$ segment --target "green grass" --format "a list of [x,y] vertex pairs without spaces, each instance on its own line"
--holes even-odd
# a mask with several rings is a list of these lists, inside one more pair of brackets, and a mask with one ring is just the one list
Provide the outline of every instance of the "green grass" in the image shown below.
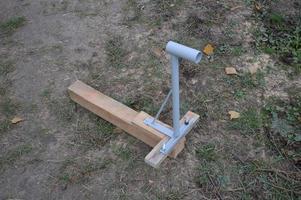
[[264,27],[256,29],[254,34],[256,41],[256,45],[258,49],[275,56],[284,64],[293,67],[294,73],[299,74],[301,71],[301,22],[300,18],[294,18],[289,16],[285,16],[278,12],[274,12],[273,9],[268,8],[271,6],[267,3],[268,4],[263,6],[264,10],[262,13],[257,13],[257,18],[263,23]]
[[62,165],[60,168],[60,173],[57,177],[57,178],[60,182],[60,183],[68,185],[84,183],[90,179],[93,175],[99,171],[103,170],[110,166],[112,162],[109,160],[105,159],[101,161],[93,162],[90,161],[78,163],[73,160],[69,159],[67,159]]
[[[297,199],[298,194],[300,194],[299,186],[300,188],[300,181],[295,175],[299,172],[294,170],[290,171],[286,171],[281,168],[277,168],[279,161],[269,161],[254,158],[254,160],[250,159],[243,159],[238,162],[233,162],[233,160],[229,160],[224,163],[224,161],[210,161],[204,160],[200,156],[200,164],[197,168],[198,175],[195,178],[195,182],[200,192],[209,199],[219,196],[222,197],[229,193],[226,191],[231,191],[231,198],[236,199]],[[220,152],[221,157],[227,156]],[[253,192],[257,190],[257,194]]]
[[242,87],[247,88],[255,88],[264,87],[265,85],[264,74],[265,73],[259,70],[258,70],[255,75],[253,75],[250,73],[246,73],[240,76],[239,75],[239,80]]
[[19,104],[18,104],[10,98],[6,97],[3,98],[5,99],[0,100],[0,108],[1,114],[5,115],[7,117],[11,117],[15,115],[16,114],[19,107]]
[[51,98],[52,90],[51,88],[46,88],[41,92],[40,96],[44,99],[50,99]]
[[133,151],[127,146],[123,147],[119,147],[113,148],[113,152],[124,161],[127,161],[132,160],[134,155],[133,156]]
[[218,55],[237,56],[241,56],[245,51],[242,47],[238,46],[232,46],[227,44],[223,44],[221,45],[217,48],[216,53]]
[[261,127],[262,127],[262,121],[260,113],[259,113],[255,110],[257,109],[251,108],[245,111],[240,114],[240,118],[232,120],[233,121],[229,122],[229,128],[236,130],[238,130],[241,134],[252,135],[253,135],[259,132]]
[[153,116],[154,115],[155,115],[159,108],[159,106],[154,102],[153,98],[150,97],[145,95],[140,95],[138,94],[137,96],[131,97],[128,98],[123,101],[124,104],[134,109],[135,110],[140,110],[145,112]]
[[285,21],[284,17],[280,14],[278,13],[270,13],[269,16],[269,20],[272,24],[279,25],[277,26],[283,25],[283,24]]
[[0,96],[4,97],[5,96],[9,93],[10,88],[12,84],[12,80],[11,82],[10,78],[4,77],[2,79],[0,75]]
[[114,128],[114,127],[115,126],[110,123],[102,119],[98,119],[98,121],[96,123],[96,132],[100,134],[105,138],[110,138],[112,136]]
[[105,44],[105,50],[107,58],[106,58],[109,65],[110,63],[111,67],[118,68],[122,68],[126,66],[125,59],[125,57],[127,54],[126,50],[123,47],[123,42],[121,37],[119,36],[112,36],[114,37],[110,37],[110,38]]
[[[228,174],[227,176],[227,171],[232,171],[230,170],[234,167],[233,166],[229,166],[225,167],[221,163],[217,162],[213,162],[201,161],[202,162],[198,167],[197,169],[199,174],[196,176],[195,181],[198,187],[204,189],[209,187],[212,188],[212,187],[221,189],[226,189],[231,182],[231,178]],[[214,196],[218,194],[218,192],[216,191],[211,191],[209,196],[213,195]],[[216,194],[214,193],[217,192]]]
[[199,37],[201,30],[203,22],[204,23],[205,23],[203,19],[194,14],[190,14],[187,18],[184,23],[179,26],[181,27],[176,27],[180,30],[179,31],[183,30],[183,27],[185,27],[184,29],[187,34],[185,34],[186,38],[188,33],[189,36],[195,37]]
[[204,159],[208,161],[214,161],[218,159],[218,155],[216,151],[216,148],[214,144],[207,144],[205,145],[204,145],[200,147],[196,150],[196,156],[197,154],[198,158],[200,158]]
[[262,160],[256,160],[249,162],[244,162],[238,165],[238,173],[244,177],[241,182],[242,186],[246,192],[250,196],[254,195],[253,191],[255,190],[259,192],[260,196],[264,197],[268,199],[297,199],[298,193],[300,193],[297,188],[300,186],[300,181],[294,177],[294,174],[299,172],[287,172],[283,170],[279,170],[272,167],[271,164],[266,162]]
[[1,135],[2,134],[9,130],[11,126],[11,121],[7,119],[3,119],[5,120],[1,120],[0,123],[0,137]]
[[138,0],[128,0],[125,6],[124,11],[126,13],[130,13],[130,11],[133,11],[133,16],[127,17],[127,22],[141,22],[141,21],[143,14],[141,5],[136,1]]
[[180,191],[176,190],[170,190],[172,191],[160,192],[156,195],[157,199],[158,200],[182,200],[186,195],[186,194]]
[[0,31],[4,33],[5,34],[9,35],[13,33],[19,28],[25,25],[26,21],[26,18],[24,17],[14,17],[4,22],[1,22],[0,25]]
[[32,150],[32,146],[28,144],[24,144],[26,145],[21,145],[11,150],[5,154],[3,154],[0,158],[0,169],[2,170],[6,167],[4,166],[9,166],[13,164],[17,161],[24,155],[30,153]]
[[244,99],[246,95],[246,92],[242,90],[238,89],[234,91],[234,98],[237,100]]
[[223,78],[224,81],[227,85],[233,87],[231,88],[235,88],[235,91],[242,91],[246,92],[248,90],[264,88],[266,83],[265,80],[265,74],[262,70],[258,70],[255,74],[252,74],[248,72],[237,76],[227,76]]
[[157,26],[161,26],[163,22],[164,22],[174,17],[176,11],[180,8],[181,8],[181,4],[182,6],[184,2],[183,0],[153,0],[154,7],[154,11],[155,15],[153,17],[153,21],[152,19],[153,24]]
[[69,99],[64,98],[62,99],[53,99],[47,100],[48,107],[52,115],[56,116],[59,121],[63,123],[67,123],[72,121],[74,118],[74,108],[75,104]]
[[92,117],[87,119],[82,119],[77,123],[76,137],[74,138],[74,142],[86,148],[101,148],[111,140],[117,136],[113,132],[115,127],[113,125],[106,121],[97,117],[93,116],[93,119]]
[[0,76],[4,77],[7,76],[7,75],[15,70],[15,68],[14,64],[10,61],[0,61]]
[[300,122],[301,116],[301,96],[298,92],[298,89],[293,89],[298,93],[294,93],[291,97],[289,101],[280,100],[275,97],[274,98],[270,98],[266,104],[263,109],[263,113],[265,117],[265,122],[267,129],[272,131],[275,134],[277,134],[290,143],[293,142],[301,142],[301,126]]

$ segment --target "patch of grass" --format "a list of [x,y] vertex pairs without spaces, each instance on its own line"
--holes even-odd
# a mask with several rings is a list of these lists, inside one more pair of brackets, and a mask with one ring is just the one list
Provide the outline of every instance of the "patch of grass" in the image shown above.
[[112,137],[110,136],[113,134],[114,126],[110,123],[102,119],[98,119],[97,123],[96,124],[96,131],[106,138]]
[[[204,161],[198,168],[199,175],[195,178],[196,183],[201,190],[201,188],[205,190],[207,189],[205,188],[211,188],[209,192],[210,196],[214,197],[215,196],[220,196],[220,191],[218,191],[222,188],[225,188],[224,189],[228,187],[230,183],[230,177],[226,174],[226,170],[222,164],[217,162],[210,162]],[[230,170],[232,166],[227,166],[227,169]],[[212,188],[214,188],[217,190],[212,190]]]
[[190,14],[187,18],[185,22],[179,27],[180,31],[184,27],[185,30],[188,34],[189,35],[193,37],[199,37],[201,32],[202,32],[202,25],[206,22],[195,14]]
[[117,147],[113,149],[113,152],[123,160],[126,161],[132,160],[133,158],[133,153],[131,149],[127,146],[123,147]]
[[6,119],[2,120],[0,122],[0,134],[2,134],[9,130],[11,125],[11,124],[10,120]]
[[41,92],[40,96],[45,99],[50,99],[52,93],[52,89],[51,88],[47,88],[45,89]]
[[7,21],[3,22],[0,23],[0,28],[1,32],[3,32],[5,34],[9,34],[9,35],[13,33],[19,28],[25,25],[26,21],[26,18],[21,16],[22,17],[15,17],[11,18]]
[[231,54],[234,56],[241,56],[244,52],[245,54],[245,49],[243,47],[239,46],[235,46],[231,48]]
[[291,100],[287,102],[276,98],[275,97],[270,99],[263,109],[263,113],[264,113],[266,118],[265,118],[269,128],[275,133],[279,134],[283,137],[290,141],[301,141],[301,127],[300,123],[301,115],[301,95],[295,97],[290,99]]
[[218,159],[218,155],[216,151],[216,148],[214,144],[207,144],[202,146],[196,150],[196,153],[198,157],[204,159],[208,161],[214,161]]
[[[66,11],[68,7],[69,3],[69,1],[67,0],[59,0],[61,1],[51,2],[47,1],[43,2],[41,2],[41,6],[42,5],[44,9],[42,11],[44,15],[58,14],[57,13],[59,12]],[[77,14],[77,10],[76,8],[74,12]]]
[[[271,167],[269,163],[265,163],[264,161],[257,160],[249,162],[244,162],[239,165],[239,172],[240,176],[244,177],[241,182],[242,186],[247,194],[249,194],[248,196],[256,197],[259,199],[297,199],[297,197],[300,192],[297,188],[300,186],[300,180],[294,178],[295,174],[299,172],[292,172],[294,171],[287,172],[284,170],[279,170]],[[254,194],[254,191],[261,191],[257,194]]]
[[246,89],[264,88],[265,84],[265,74],[263,71],[259,70],[254,74],[252,74],[248,72],[241,75],[235,76],[228,77],[230,76],[228,76],[224,78],[223,79],[227,85],[232,86],[230,87],[236,88],[236,92],[239,88],[240,91],[246,91]]
[[10,79],[6,77],[5,77],[2,79],[0,75],[0,96],[4,97],[4,96],[8,94],[9,90],[10,86],[11,88],[12,83]]
[[107,59],[108,64],[115,68],[122,68],[126,66],[125,59],[125,57],[127,53],[125,49],[123,47],[123,42],[121,37],[119,36],[112,36],[114,37],[110,37],[110,38],[105,44],[105,48]]
[[4,99],[0,101],[0,109],[1,113],[5,115],[7,117],[11,117],[15,115],[19,107],[19,104],[18,104],[10,98],[6,97],[4,97]]
[[57,117],[59,121],[63,123],[70,122],[73,120],[74,112],[74,106],[75,104],[69,99],[65,99],[50,99],[48,102],[48,106],[50,110],[51,113]]
[[155,15],[153,20],[152,20],[154,23],[154,25],[159,26],[164,22],[168,20],[175,15],[175,11],[185,2],[182,0],[153,0],[154,6],[155,10],[154,8]]
[[151,115],[155,115],[159,108],[159,106],[154,102],[153,98],[149,97],[145,95],[142,95],[138,94],[137,96],[128,98],[122,102],[126,105],[136,110],[142,110]]
[[15,70],[15,68],[14,64],[10,61],[4,61],[6,62],[0,61],[0,76],[4,76],[4,77]]
[[160,192],[160,193],[155,196],[157,196],[157,200],[179,200],[183,199],[186,195],[186,194],[180,191],[172,190],[173,191],[162,192],[164,193]]
[[246,94],[246,92],[242,90],[238,90],[240,89],[234,91],[234,98],[238,100],[241,99],[245,98]]
[[240,76],[239,77],[240,83],[242,87],[247,88],[252,88],[263,87],[265,84],[264,76],[264,72],[263,72],[259,70],[255,73],[257,74],[252,75],[251,73],[246,73]]
[[283,25],[283,24],[285,21],[283,16],[279,13],[270,13],[269,16],[269,20],[272,24],[280,26]]
[[208,104],[209,100],[209,97],[203,94],[199,94],[196,96],[197,97],[193,99],[193,103],[192,103],[191,107],[193,110],[193,112],[199,113],[201,118],[204,119],[208,117],[209,109],[209,104],[208,106],[209,102]]
[[106,159],[100,162],[93,163],[91,162],[76,163],[75,161],[68,159],[61,165],[60,169],[60,173],[57,177],[60,182],[67,185],[68,184],[74,184],[83,183],[89,180],[91,176],[99,171],[106,169],[112,163],[111,160]]
[[278,57],[280,61],[287,65],[292,66],[296,73],[299,74],[301,70],[301,18],[295,17],[283,16],[281,13],[275,12],[270,7],[269,3],[265,1],[266,5],[263,5],[263,12],[257,13],[258,19],[262,21],[263,23],[262,27],[258,28],[255,33],[256,45],[257,47],[267,53],[274,55]]
[[131,13],[133,14],[131,16],[127,16],[127,19],[125,19],[129,22],[139,22],[142,17],[143,12],[142,11],[142,6],[136,1],[138,0],[128,0],[126,4],[124,9],[126,14]]
[[246,51],[240,46],[232,46],[228,44],[223,44],[219,46],[216,53],[218,55],[229,55],[236,56],[240,56]]
[[26,145],[21,145],[16,147],[15,149],[11,150],[2,156],[0,158],[0,168],[2,171],[5,167],[13,164],[18,160],[24,155],[30,153],[32,150],[32,146],[28,144],[24,144]]
[[91,119],[90,118],[88,122],[84,120],[82,120],[77,124],[77,128],[75,140],[74,142],[81,145],[85,146],[89,148],[93,147],[94,148],[102,148],[107,142],[117,136],[115,135],[117,134],[113,134],[114,128],[114,126],[108,122],[99,118],[95,120]]
[[240,133],[248,135],[253,135],[259,132],[259,131],[262,126],[262,122],[261,115],[253,108],[251,108],[247,110],[243,112],[242,111],[240,118],[230,121],[229,128],[240,131]]
[[163,77],[164,72],[163,71],[164,67],[162,63],[155,55],[151,54],[152,55],[147,56],[147,59],[145,59],[146,63],[143,63],[145,69],[144,69],[147,74],[144,74],[148,77],[145,77],[149,80],[153,80],[155,77],[161,80]]

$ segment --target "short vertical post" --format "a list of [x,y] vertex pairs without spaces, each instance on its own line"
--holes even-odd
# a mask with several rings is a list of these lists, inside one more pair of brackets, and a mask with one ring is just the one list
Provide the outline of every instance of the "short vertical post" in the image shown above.
[[173,137],[176,138],[180,135],[180,107],[179,88],[179,60],[177,56],[171,55],[171,59],[172,75],[172,96],[173,114],[173,126],[174,132]]

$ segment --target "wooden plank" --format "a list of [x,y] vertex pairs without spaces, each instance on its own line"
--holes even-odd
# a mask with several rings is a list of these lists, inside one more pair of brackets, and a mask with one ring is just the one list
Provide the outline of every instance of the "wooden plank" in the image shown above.
[[[133,122],[136,118],[139,113],[134,110],[111,98],[105,95],[91,87],[80,81],[75,81],[68,89],[69,94],[71,99],[85,108],[120,128],[152,147],[156,146],[164,137],[164,135],[158,132],[156,133],[147,131],[142,127],[134,125]],[[184,145],[179,145],[175,150],[175,152],[180,152],[183,148]],[[172,152],[171,155],[175,155]]]
[[170,138],[166,137],[160,141],[144,159],[146,163],[155,168],[158,168],[159,166],[167,156],[168,155],[160,153],[160,150],[164,143],[168,141],[169,139]]
[[[141,129],[142,129],[150,135],[151,135],[155,136],[154,141],[156,141],[153,145],[149,145],[154,147],[155,146],[162,140],[167,137],[168,136],[166,136],[158,131],[157,131],[144,123],[144,120],[147,118],[152,117],[146,113],[142,111],[134,118],[133,123],[134,124]],[[183,138],[177,145],[175,148],[175,150],[170,153],[170,157],[176,158],[179,153],[184,149],[185,145],[185,138]],[[169,128],[173,128],[168,125],[162,122],[158,121],[156,122],[158,122],[165,126]]]
[[[159,166],[167,156],[167,155],[161,153],[160,150],[163,145],[167,140],[168,142],[169,137],[166,137],[160,141],[145,158],[145,162],[155,168],[158,168]],[[185,131],[188,132],[196,125],[196,124],[199,119],[199,115],[196,114],[190,111],[189,110],[183,118],[182,117],[181,124],[183,124],[185,120],[185,119],[189,119],[191,126]]]

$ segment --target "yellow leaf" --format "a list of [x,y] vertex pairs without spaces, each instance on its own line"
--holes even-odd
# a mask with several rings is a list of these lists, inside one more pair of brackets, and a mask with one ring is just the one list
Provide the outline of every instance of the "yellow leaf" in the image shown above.
[[24,120],[25,119],[23,119],[19,117],[14,117],[11,121],[11,123],[16,124]]
[[240,113],[239,113],[235,111],[229,111],[228,113],[230,116],[231,121],[232,119],[236,119],[240,117]]
[[225,72],[227,75],[231,75],[238,74],[235,68],[233,67],[227,67],[225,68]]
[[206,55],[210,55],[213,54],[214,48],[211,44],[207,44],[203,50],[203,51]]

